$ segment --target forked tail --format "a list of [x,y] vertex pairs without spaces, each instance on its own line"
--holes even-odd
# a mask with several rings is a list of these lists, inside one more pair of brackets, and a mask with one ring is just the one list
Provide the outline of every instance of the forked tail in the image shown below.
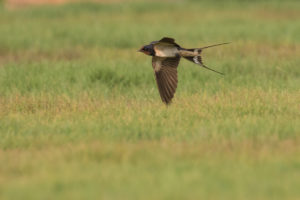
[[223,73],[219,72],[208,67],[203,64],[202,58],[200,54],[201,54],[202,50],[208,48],[223,45],[229,43],[220,43],[222,44],[218,44],[207,46],[200,48],[184,49],[183,47],[180,51],[180,55],[186,59],[205,68],[209,70],[213,71],[222,75],[224,75]]

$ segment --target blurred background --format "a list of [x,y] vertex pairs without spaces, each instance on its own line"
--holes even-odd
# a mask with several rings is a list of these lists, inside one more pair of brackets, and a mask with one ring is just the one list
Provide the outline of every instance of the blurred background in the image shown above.
[[[300,199],[299,165],[300,139],[299,107],[300,91],[300,0],[271,0],[267,1],[227,0],[210,1],[206,0],[90,0],[0,0],[0,199],[202,199]],[[183,47],[192,48],[226,42],[231,44],[208,49],[203,52],[203,60],[206,65],[226,74],[221,76],[182,59],[178,69],[179,82],[173,103],[167,107],[161,103],[154,77],[150,58],[136,51],[143,45],[163,37],[172,37]]]

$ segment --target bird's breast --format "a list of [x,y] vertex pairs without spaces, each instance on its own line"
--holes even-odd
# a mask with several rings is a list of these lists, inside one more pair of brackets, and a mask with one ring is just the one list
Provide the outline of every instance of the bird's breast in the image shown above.
[[172,45],[160,44],[156,44],[158,45],[154,45],[155,56],[162,57],[175,57],[177,56],[179,52],[178,48]]

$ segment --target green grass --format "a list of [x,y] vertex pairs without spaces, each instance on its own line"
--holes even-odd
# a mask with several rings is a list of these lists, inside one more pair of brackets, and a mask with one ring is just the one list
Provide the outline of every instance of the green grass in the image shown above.
[[[235,1],[204,1],[148,2],[138,1],[125,4],[71,4],[58,7],[42,7],[7,10],[1,7],[0,14],[0,199],[207,199],[300,199],[300,34],[300,4],[296,1]],[[164,36],[174,37],[178,43],[185,47],[198,47],[221,42],[233,42],[229,45],[208,49],[203,54],[203,60],[208,66],[225,73],[224,77],[201,68],[185,60],[181,61],[179,69],[179,84],[173,103],[167,107],[162,104],[156,87],[150,57],[135,52],[144,44]]]

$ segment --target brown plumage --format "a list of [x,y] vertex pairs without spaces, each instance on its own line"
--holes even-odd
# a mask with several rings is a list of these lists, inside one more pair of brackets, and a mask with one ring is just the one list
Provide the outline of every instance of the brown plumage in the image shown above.
[[159,57],[154,56],[152,59],[152,65],[155,72],[155,75],[156,81],[162,101],[167,104],[169,104],[174,96],[174,94],[176,90],[178,81],[177,76],[177,69],[180,59],[180,57],[170,58],[164,58],[162,59]]
[[202,49],[220,45],[227,44],[227,43],[218,44],[200,48],[191,49],[187,49],[183,48],[176,44],[174,39],[165,37],[160,40],[152,42],[148,45],[143,46],[139,51],[144,53],[147,55],[152,56],[152,66],[154,70],[155,74],[156,81],[161,98],[164,103],[169,104],[174,96],[177,86],[178,81],[177,76],[177,68],[181,57],[186,59],[205,68],[220,74],[222,73],[209,68],[203,64],[201,56]]

